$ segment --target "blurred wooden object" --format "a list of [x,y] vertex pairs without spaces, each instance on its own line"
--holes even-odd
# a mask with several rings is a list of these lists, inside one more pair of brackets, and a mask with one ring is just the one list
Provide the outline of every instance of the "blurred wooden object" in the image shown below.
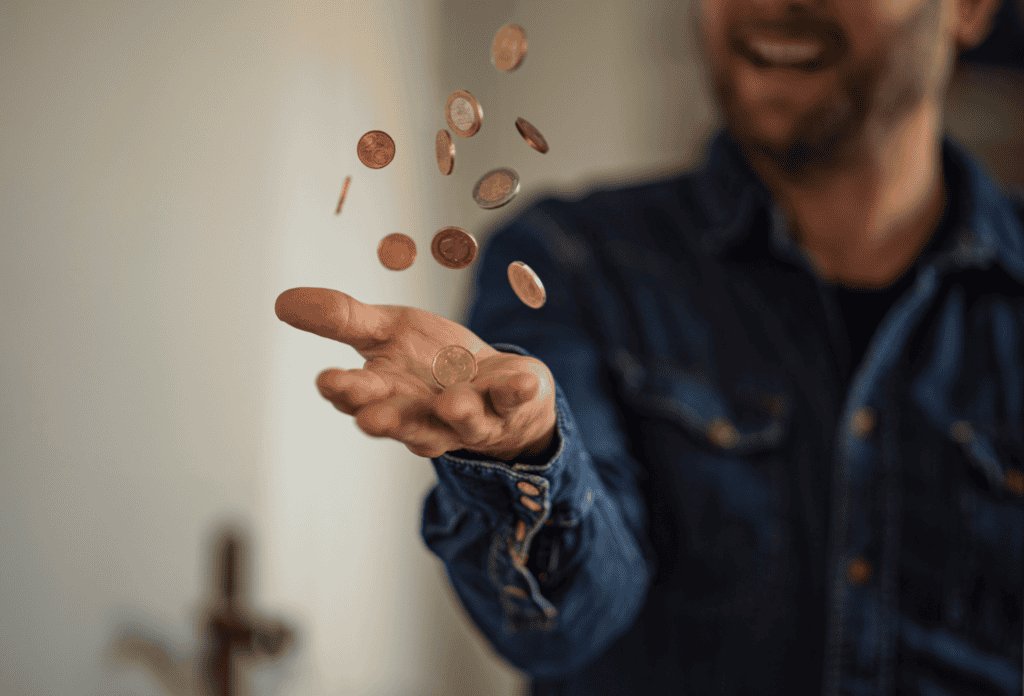
[[200,626],[202,637],[199,653],[187,656],[180,655],[161,637],[135,623],[122,626],[112,646],[112,656],[117,664],[133,663],[144,667],[164,690],[173,696],[248,696],[249,692],[240,672],[239,666],[283,656],[295,643],[295,632],[283,622],[261,618],[252,611],[248,599],[247,567],[248,551],[245,536],[235,527],[225,527],[217,536],[211,557],[212,599],[204,605]]
[[249,609],[242,559],[245,555],[244,537],[236,530],[226,530],[221,536],[216,552],[219,557],[219,569],[216,594],[206,625],[207,640],[209,647],[202,659],[200,668],[203,684],[209,696],[240,696],[238,681],[239,677],[236,661],[240,658],[273,658],[287,651],[294,642],[294,632],[282,622],[262,619]]

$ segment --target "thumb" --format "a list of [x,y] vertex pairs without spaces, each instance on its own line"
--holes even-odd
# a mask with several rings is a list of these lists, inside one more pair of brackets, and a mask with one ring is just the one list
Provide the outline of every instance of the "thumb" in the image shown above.
[[281,293],[275,302],[275,312],[279,319],[298,329],[347,344],[359,351],[389,339],[395,320],[395,313],[392,307],[365,304],[346,294],[332,289],[303,287],[290,289]]

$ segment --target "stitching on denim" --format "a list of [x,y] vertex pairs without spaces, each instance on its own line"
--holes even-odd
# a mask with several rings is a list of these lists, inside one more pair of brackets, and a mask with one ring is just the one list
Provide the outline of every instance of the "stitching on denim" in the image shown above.
[[[555,621],[559,611],[542,595],[539,585],[525,564],[526,555],[517,547],[512,534],[502,534],[510,528],[507,524],[502,527],[502,531],[496,538],[496,542],[505,539],[513,568],[525,581],[529,589],[529,596],[521,598],[509,591],[503,583],[498,585],[498,596],[502,607],[504,628],[508,633],[532,629],[537,629],[548,632],[554,629]],[[531,617],[524,621],[517,618],[523,611],[513,597],[517,597],[522,602],[532,600],[533,605],[539,608],[544,618]],[[534,532],[540,525],[534,524]],[[525,546],[528,537],[521,546]],[[497,544],[491,548],[497,548]],[[495,557],[495,569],[497,564]]]
[[[833,489],[834,505],[832,532],[829,542],[829,580],[832,584],[827,630],[826,661],[824,679],[827,695],[838,695],[843,676],[842,655],[844,651],[845,629],[849,607],[849,592],[842,571],[849,558],[843,547],[847,547],[852,513],[853,479],[852,462],[848,454],[851,439],[850,422],[856,407],[869,405],[869,389],[882,382],[882,371],[892,367],[901,351],[890,349],[887,355],[879,349],[883,345],[905,346],[907,337],[925,312],[929,299],[934,300],[934,292],[937,284],[934,268],[928,267],[922,269],[908,296],[901,297],[883,320],[867,348],[866,361],[856,373],[842,410]],[[902,337],[902,341],[893,340]]]
[[[738,440],[733,446],[726,448],[714,445],[723,451],[735,455],[743,455],[765,448],[779,447],[784,437],[790,418],[790,409],[784,404],[771,418],[767,425],[757,429],[744,431],[738,427],[732,413],[727,411],[722,415],[737,428]],[[641,395],[653,409],[675,421],[681,420],[689,432],[703,442],[710,442],[706,435],[706,430],[710,424],[708,420],[700,416],[692,406],[675,398],[646,394]]]
[[517,570],[527,583],[530,588],[531,597],[544,613],[547,616],[551,618],[557,616],[558,612],[552,603],[545,598],[541,593],[539,585],[533,575],[526,566],[524,556],[511,556],[513,567]]

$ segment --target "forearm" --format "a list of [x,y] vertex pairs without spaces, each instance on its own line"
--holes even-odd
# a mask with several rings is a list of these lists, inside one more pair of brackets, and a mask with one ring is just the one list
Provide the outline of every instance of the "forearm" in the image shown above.
[[621,512],[622,492],[606,488],[577,430],[566,400],[558,391],[558,425],[553,458],[541,463],[487,461],[450,455],[434,460],[439,484],[428,496],[424,510],[423,535],[428,547],[444,562],[454,587],[471,617],[495,647],[516,666],[539,677],[570,673],[587,663],[628,627],[639,610],[649,582],[649,569],[639,544]]

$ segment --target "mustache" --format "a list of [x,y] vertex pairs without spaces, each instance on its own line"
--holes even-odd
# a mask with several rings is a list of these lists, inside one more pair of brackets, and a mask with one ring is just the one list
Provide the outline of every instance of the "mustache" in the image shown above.
[[818,42],[833,50],[840,50],[845,47],[846,42],[844,33],[840,24],[826,17],[815,15],[805,11],[787,13],[779,17],[771,18],[758,18],[737,22],[730,27],[729,38],[733,41],[745,42],[755,35],[767,35],[781,40]]

